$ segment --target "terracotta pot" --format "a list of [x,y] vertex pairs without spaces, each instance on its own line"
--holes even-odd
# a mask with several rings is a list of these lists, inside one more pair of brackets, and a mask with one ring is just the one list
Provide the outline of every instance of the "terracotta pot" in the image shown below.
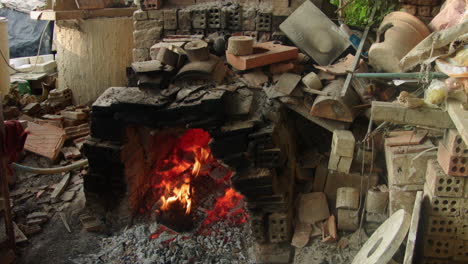
[[[430,32],[426,25],[417,18],[412,15],[405,12],[393,12],[385,17],[380,26],[379,30],[383,31],[384,41],[372,45],[369,52],[369,60],[371,65],[378,70],[382,70],[388,72],[401,72],[402,70],[398,62],[413,48],[430,34]],[[394,26],[389,27],[390,24]]]

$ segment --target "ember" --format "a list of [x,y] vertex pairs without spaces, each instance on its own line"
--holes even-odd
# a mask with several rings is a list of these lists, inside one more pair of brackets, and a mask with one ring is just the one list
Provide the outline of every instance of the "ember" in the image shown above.
[[[230,181],[233,173],[226,168],[214,158],[208,145],[211,138],[208,132],[201,129],[188,129],[180,136],[174,135],[175,139],[160,143],[172,144],[171,149],[165,157],[156,161],[150,177],[151,186],[146,197],[150,198],[145,200],[145,212],[154,212],[160,222],[177,231],[187,231],[192,230],[197,226],[197,222],[202,223],[202,227],[207,227],[211,223],[222,220],[227,219],[237,223],[242,223],[246,221],[246,215],[243,202],[243,196],[232,190]],[[219,176],[219,171],[224,171],[226,175]],[[198,213],[194,213],[198,207]]]

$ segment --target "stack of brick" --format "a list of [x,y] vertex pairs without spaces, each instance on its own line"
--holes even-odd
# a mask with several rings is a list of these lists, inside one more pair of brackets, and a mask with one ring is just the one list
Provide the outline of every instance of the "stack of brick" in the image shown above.
[[138,62],[150,60],[150,48],[154,45],[161,41],[164,35],[169,42],[171,39],[184,44],[180,37],[184,36],[197,35],[206,36],[210,34],[215,33],[222,35],[228,34],[252,36],[256,39],[269,40],[276,31],[276,35],[284,35],[279,31],[279,26],[287,17],[280,15],[275,15],[270,11],[265,10],[254,7],[244,7],[239,4],[213,2],[190,6],[183,9],[143,10],[136,10],[133,16],[134,24],[134,41],[133,58],[134,62]]
[[425,195],[423,213],[426,215],[424,223],[423,234],[424,255],[426,263],[458,263],[467,263],[468,259],[468,184],[467,178],[468,174],[465,167],[468,160],[468,148],[456,130],[450,129],[446,133],[439,145],[439,149],[437,159],[432,159],[428,161],[425,186],[424,191]]
[[333,133],[331,152],[328,167],[331,170],[345,173],[349,173],[353,159],[355,144],[355,140],[354,136],[350,131],[346,130],[335,130]]
[[418,17],[419,19],[427,24],[439,13],[440,9],[441,1],[439,0],[400,0],[400,6],[402,11],[406,12]]
[[452,176],[445,173],[437,160],[429,160],[427,169],[425,191],[424,215],[428,215],[424,218],[423,239],[425,263],[467,263],[468,259],[468,213],[467,209],[468,203],[468,192],[467,188],[468,184],[466,178],[457,176]]
[[136,10],[133,16],[134,24],[134,30],[133,34],[134,42],[133,57],[134,61],[144,61],[149,60],[150,56],[150,48],[159,41],[161,40],[162,33],[163,29],[164,17],[163,11],[159,10],[150,10],[146,11],[140,10]]
[[[409,213],[412,213],[417,191],[421,191],[424,189],[425,175],[428,159],[436,159],[437,153],[434,145],[424,137],[420,140],[414,141],[418,136],[418,132],[408,135],[400,136],[406,132],[399,133],[393,132],[396,137],[390,137],[385,139],[385,152],[389,189],[389,214],[391,215],[400,209],[403,209]],[[398,143],[394,142],[401,141]]]

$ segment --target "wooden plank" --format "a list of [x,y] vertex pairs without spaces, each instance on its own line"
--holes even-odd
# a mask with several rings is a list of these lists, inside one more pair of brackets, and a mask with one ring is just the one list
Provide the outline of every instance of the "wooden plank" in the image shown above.
[[464,142],[468,145],[468,111],[464,110],[462,107],[461,103],[453,99],[450,99],[447,104],[447,111],[455,126]]
[[62,179],[58,185],[55,188],[51,195],[51,199],[56,201],[63,192],[65,190],[69,183],[71,178],[71,174],[69,173],[67,173]]
[[332,120],[328,120],[321,118],[312,116],[307,110],[304,106],[295,105],[289,104],[283,104],[285,105],[290,109],[294,111],[310,121],[326,129],[331,132],[335,131],[336,130],[344,130],[348,129],[350,125],[349,123]]
[[403,106],[397,103],[374,101],[373,100],[371,110],[371,117],[373,121],[385,121],[398,124],[404,124],[418,126],[423,126],[441,128],[455,128],[454,124],[450,118],[449,114],[440,109],[424,107],[411,109]]
[[86,10],[72,10],[56,11],[52,10],[34,11],[30,11],[30,18],[36,20],[50,20],[57,21],[61,20],[80,19],[85,19],[105,17],[131,17],[136,10],[136,8],[102,8],[104,9]]
[[416,197],[414,205],[414,207],[412,215],[411,223],[408,236],[406,249],[403,264],[411,264],[413,263],[416,247],[416,243],[421,215],[421,210],[423,199],[422,191],[418,191]]

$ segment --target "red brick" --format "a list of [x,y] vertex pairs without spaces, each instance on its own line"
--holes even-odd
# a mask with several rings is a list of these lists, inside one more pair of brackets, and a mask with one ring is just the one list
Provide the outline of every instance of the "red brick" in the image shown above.
[[66,136],[64,130],[62,129],[48,124],[40,125],[33,122],[29,122],[27,131],[29,131],[28,137],[27,137],[24,148],[29,151],[48,158],[52,160],[56,159],[65,141]]
[[304,66],[302,65],[298,65],[293,62],[286,62],[282,63],[277,63],[270,65],[269,70],[271,74],[280,74],[289,72],[294,73],[302,73],[304,70]]
[[234,67],[239,70],[245,70],[255,68],[280,62],[294,59],[298,57],[298,48],[276,44],[273,42],[266,42],[254,45],[254,54],[250,55],[242,56],[237,56],[227,53],[226,54],[228,62]]
[[444,144],[440,143],[438,149],[437,159],[443,171],[447,174],[453,176],[461,176],[465,177],[468,176],[468,155],[459,156],[451,155],[447,149]]

